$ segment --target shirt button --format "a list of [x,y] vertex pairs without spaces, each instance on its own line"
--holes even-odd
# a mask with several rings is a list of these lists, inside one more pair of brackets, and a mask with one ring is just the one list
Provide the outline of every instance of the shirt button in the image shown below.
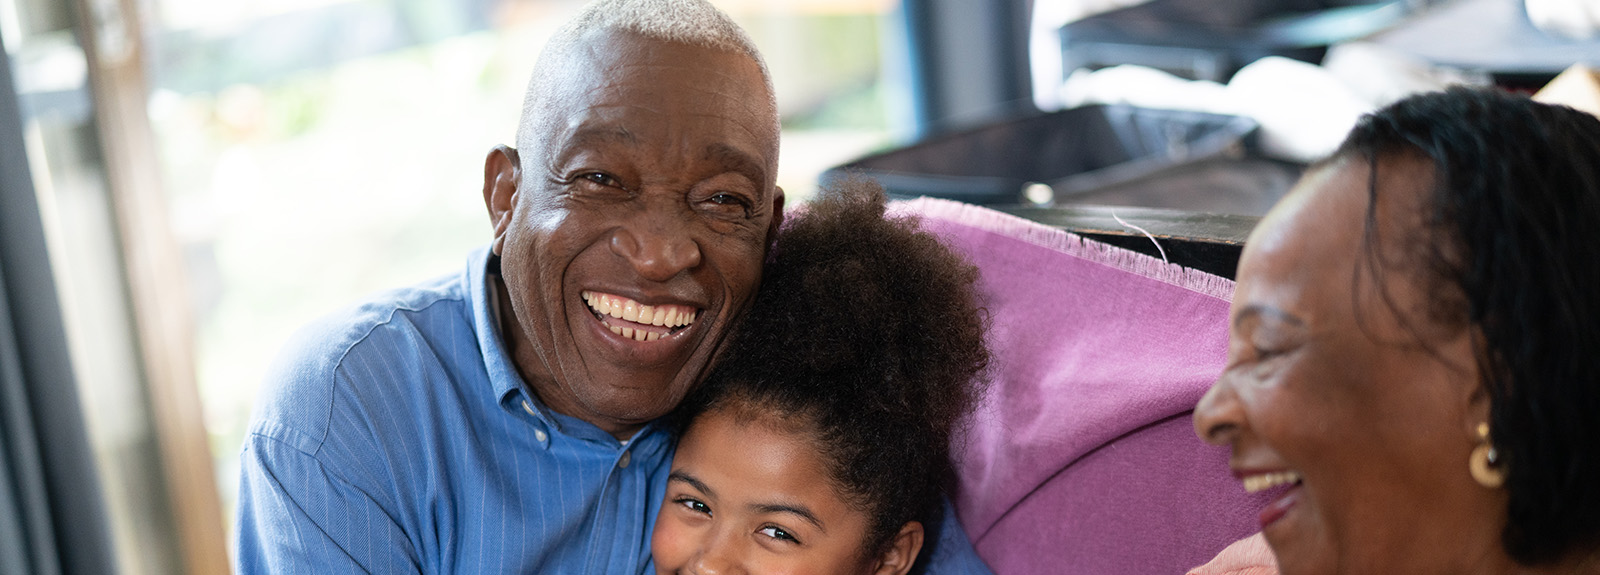
[[537,441],[541,443],[545,442],[548,437],[544,431],[540,430],[535,430],[534,434]]
[[622,455],[618,463],[619,467],[624,469],[628,467],[631,461],[631,451],[625,451]]
[[529,415],[537,417],[536,413],[529,402],[526,400],[522,400],[522,406]]

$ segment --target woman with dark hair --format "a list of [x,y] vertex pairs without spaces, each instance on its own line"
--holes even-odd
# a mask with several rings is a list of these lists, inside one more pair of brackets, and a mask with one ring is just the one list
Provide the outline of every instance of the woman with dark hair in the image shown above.
[[1240,264],[1232,308],[1228,367],[1195,409],[1195,428],[1204,440],[1233,448],[1230,464],[1246,489],[1275,495],[1260,515],[1264,538],[1283,573],[1600,573],[1600,120],[1579,112],[1493,91],[1456,89],[1408,98],[1363,119],[1334,156],[1314,167],[1251,235]]
[[885,218],[885,193],[875,184],[854,181],[824,195],[787,223],[777,238],[755,303],[713,374],[679,408],[680,438],[652,539],[652,554],[659,573],[843,573],[903,575],[923,553],[925,526],[936,526],[943,488],[950,474],[948,455],[952,429],[977,396],[978,376],[988,362],[983,321],[974,293],[977,270],[907,218]]

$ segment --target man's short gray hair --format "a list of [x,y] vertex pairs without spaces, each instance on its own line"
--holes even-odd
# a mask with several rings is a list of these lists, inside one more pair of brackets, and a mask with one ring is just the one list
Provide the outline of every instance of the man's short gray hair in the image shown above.
[[555,58],[577,43],[584,34],[595,31],[626,31],[651,39],[692,45],[710,49],[744,54],[756,62],[759,67],[776,121],[776,101],[770,73],[759,51],[743,29],[726,14],[706,0],[597,0],[587,5],[577,16],[561,27],[545,46],[527,86],[517,136],[517,147],[524,148],[533,145],[532,138],[536,137],[536,106],[549,87],[544,72]]
[[713,49],[744,53],[761,64],[762,58],[754,44],[739,25],[726,14],[705,0],[598,0],[591,3],[558,34],[556,40],[571,40],[584,31],[593,30],[626,30],[652,39],[683,43]]

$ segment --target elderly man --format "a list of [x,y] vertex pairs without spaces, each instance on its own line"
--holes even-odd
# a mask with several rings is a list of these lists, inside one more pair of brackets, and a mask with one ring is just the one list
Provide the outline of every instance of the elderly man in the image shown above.
[[[302,330],[271,374],[244,446],[236,557],[241,572],[641,573],[649,568],[649,532],[659,509],[672,451],[671,438],[656,423],[698,383],[757,288],[769,237],[782,221],[783,194],[774,184],[780,132],[770,78],[754,46],[736,25],[702,0],[602,1],[589,7],[545,48],[529,85],[515,150],[499,146],[487,155],[483,193],[494,232],[491,247],[472,255],[463,273],[383,295]],[[983,572],[959,528],[947,521],[930,572]]]

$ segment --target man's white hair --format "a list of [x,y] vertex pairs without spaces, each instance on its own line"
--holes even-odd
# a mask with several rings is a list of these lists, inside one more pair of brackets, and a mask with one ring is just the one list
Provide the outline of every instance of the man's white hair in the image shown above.
[[556,38],[570,41],[582,32],[590,30],[626,30],[652,39],[690,44],[706,48],[744,53],[761,64],[762,58],[754,44],[739,25],[726,14],[705,0],[598,0],[591,3],[558,34]]
[[538,104],[551,89],[551,80],[547,75],[551,64],[586,34],[596,31],[627,31],[650,39],[686,44],[747,55],[759,66],[774,117],[774,128],[776,136],[776,98],[770,73],[759,51],[743,29],[726,14],[705,0],[597,0],[587,5],[578,15],[558,30],[545,46],[526,89],[516,143],[520,150],[536,144],[532,140],[537,137]]

